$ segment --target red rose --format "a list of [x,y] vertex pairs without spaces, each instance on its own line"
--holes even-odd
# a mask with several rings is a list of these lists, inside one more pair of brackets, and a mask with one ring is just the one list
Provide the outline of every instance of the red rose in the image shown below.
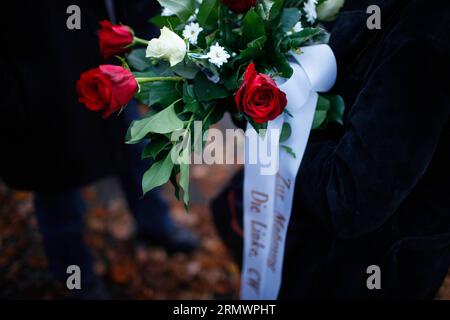
[[134,42],[134,37],[132,31],[129,27],[122,25],[112,25],[108,20],[104,20],[100,22],[101,30],[99,30],[100,49],[103,57],[107,59],[112,56],[122,54],[129,51],[129,46]]
[[82,74],[77,83],[77,90],[79,98],[79,102],[83,103],[87,108],[93,111],[104,111],[103,117],[106,118],[126,105],[133,97],[138,88],[138,84],[131,72],[122,67],[111,65],[103,65],[98,68],[90,70]]
[[236,94],[234,99],[239,110],[249,116],[258,124],[263,124],[278,117],[284,110],[287,104],[286,94],[280,90],[273,79],[266,75],[257,73],[255,66],[253,63],[248,66],[244,76],[244,83]]
[[221,0],[222,3],[227,6],[233,11],[237,13],[243,13],[248,11],[248,10],[256,5],[256,0]]

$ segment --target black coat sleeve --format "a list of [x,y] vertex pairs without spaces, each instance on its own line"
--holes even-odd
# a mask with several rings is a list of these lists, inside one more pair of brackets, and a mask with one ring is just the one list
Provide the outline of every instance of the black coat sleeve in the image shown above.
[[[449,82],[449,51],[442,44],[430,39],[410,39],[385,44],[382,55],[383,59],[370,74],[346,118],[345,131],[340,139],[316,142],[310,142],[297,178],[297,200],[303,203],[313,220],[329,227],[340,237],[351,238],[376,230],[394,213],[411,192],[426,172],[436,150],[440,137],[447,123],[450,109]],[[298,220],[303,212],[297,215],[294,211],[293,218]]]

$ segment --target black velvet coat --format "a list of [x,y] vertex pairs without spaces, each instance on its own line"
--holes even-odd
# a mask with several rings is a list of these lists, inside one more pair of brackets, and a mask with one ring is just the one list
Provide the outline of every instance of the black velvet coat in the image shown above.
[[[281,299],[312,298],[409,298],[429,299],[434,297],[450,267],[450,204],[448,199],[450,188],[450,128],[449,124],[450,94],[450,1],[347,0],[346,7],[332,27],[331,46],[337,56],[339,75],[334,91],[343,96],[347,106],[344,128],[312,135],[297,180],[294,206],[287,237]],[[242,240],[240,236],[242,177],[236,177],[231,185],[213,204],[216,222],[223,238],[232,248],[237,257],[241,256]],[[382,29],[370,31],[366,26],[366,7],[377,3],[382,9]],[[366,282],[369,275],[365,272],[370,264],[381,267],[381,290],[368,290]]]
[[[127,154],[124,142],[126,130],[123,117],[113,116],[105,122],[100,114],[89,111],[77,101],[76,82],[82,72],[106,62],[100,56],[97,33],[99,20],[108,18],[104,0],[46,0],[40,1],[18,0],[3,2],[0,14],[0,84],[0,178],[6,181],[11,187],[35,190],[59,190],[81,185],[120,170],[127,165]],[[116,21],[132,26],[140,37],[150,38],[155,31],[149,29],[148,18],[159,9],[156,1],[136,0],[115,0]],[[81,30],[69,30],[66,26],[66,21],[69,16],[66,12],[68,5],[78,5],[81,10]]]

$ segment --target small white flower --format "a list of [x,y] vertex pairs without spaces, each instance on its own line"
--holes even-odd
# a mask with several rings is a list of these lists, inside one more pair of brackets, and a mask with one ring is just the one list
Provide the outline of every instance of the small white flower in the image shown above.
[[191,23],[187,25],[186,25],[183,32],[183,37],[189,41],[192,45],[197,45],[198,37],[200,33],[204,30],[198,23]]
[[297,22],[295,26],[293,28],[293,32],[298,33],[296,32],[300,32],[304,29],[301,22],[299,22],[301,21]]
[[217,43],[216,44],[210,47],[210,51],[208,52],[207,56],[209,59],[208,61],[213,64],[220,68],[223,64],[227,63],[229,58],[231,57],[226,50]]
[[162,59],[169,61],[171,66],[173,66],[181,62],[184,58],[187,52],[185,41],[175,33],[166,27],[164,27],[161,31],[160,37],[156,39],[153,39],[149,42],[146,53],[146,57]]
[[317,18],[317,13],[316,8],[317,0],[309,0],[304,4],[304,8],[303,8],[305,12],[307,17],[307,21],[311,23],[314,23]]
[[166,8],[164,8],[161,14],[161,16],[173,16],[174,14],[170,9]]

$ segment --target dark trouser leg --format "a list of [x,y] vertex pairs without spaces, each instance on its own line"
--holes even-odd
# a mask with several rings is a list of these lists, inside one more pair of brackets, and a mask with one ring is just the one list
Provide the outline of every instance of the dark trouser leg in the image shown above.
[[82,288],[89,287],[95,280],[92,264],[92,258],[84,241],[84,228],[83,217],[86,210],[84,202],[81,195],[77,189],[63,192],[39,193],[35,193],[35,210],[40,230],[43,238],[43,242],[49,265],[50,272],[59,280],[65,282],[68,276],[66,272],[68,266],[73,265],[79,266],[81,270],[81,278]]

